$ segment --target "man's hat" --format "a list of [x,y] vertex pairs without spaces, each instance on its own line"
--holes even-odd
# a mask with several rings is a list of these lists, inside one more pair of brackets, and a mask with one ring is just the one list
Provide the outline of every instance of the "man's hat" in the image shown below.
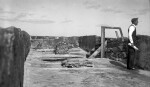
[[131,21],[132,23],[138,20],[138,18],[132,18]]

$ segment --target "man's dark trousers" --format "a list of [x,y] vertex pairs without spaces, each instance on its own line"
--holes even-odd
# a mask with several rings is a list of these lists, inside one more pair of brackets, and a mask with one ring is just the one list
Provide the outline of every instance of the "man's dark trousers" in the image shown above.
[[133,47],[129,46],[128,47],[128,51],[127,64],[127,69],[133,69],[135,65],[135,49]]

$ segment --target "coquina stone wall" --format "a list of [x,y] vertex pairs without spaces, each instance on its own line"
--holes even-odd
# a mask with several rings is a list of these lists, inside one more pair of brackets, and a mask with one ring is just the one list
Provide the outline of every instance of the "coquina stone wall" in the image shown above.
[[23,31],[21,31],[21,29],[14,27],[10,27],[6,28],[0,28],[0,87],[23,87],[24,68],[24,63],[28,54],[29,53],[31,44],[30,43],[30,36],[27,32]]

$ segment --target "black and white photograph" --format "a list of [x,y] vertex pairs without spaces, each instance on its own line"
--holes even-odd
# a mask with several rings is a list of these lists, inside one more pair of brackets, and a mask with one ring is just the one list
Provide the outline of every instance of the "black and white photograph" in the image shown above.
[[0,87],[150,87],[150,0],[0,0]]

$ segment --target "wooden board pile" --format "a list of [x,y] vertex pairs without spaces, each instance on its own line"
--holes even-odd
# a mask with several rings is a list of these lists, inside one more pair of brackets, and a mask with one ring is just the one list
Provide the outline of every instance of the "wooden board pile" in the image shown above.
[[93,63],[91,61],[83,59],[82,60],[76,59],[69,59],[67,60],[62,61],[61,65],[62,67],[73,68],[87,67],[93,67]]

